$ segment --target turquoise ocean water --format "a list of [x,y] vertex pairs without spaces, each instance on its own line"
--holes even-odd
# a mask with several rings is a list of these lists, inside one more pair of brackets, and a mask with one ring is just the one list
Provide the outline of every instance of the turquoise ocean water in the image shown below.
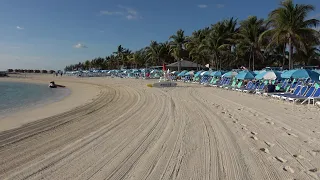
[[66,88],[60,88],[54,89],[48,88],[48,86],[43,84],[39,84],[8,82],[0,82],[0,118],[5,116],[13,112],[21,110],[25,108],[40,106],[49,103],[55,102],[60,100],[69,94],[71,92]]

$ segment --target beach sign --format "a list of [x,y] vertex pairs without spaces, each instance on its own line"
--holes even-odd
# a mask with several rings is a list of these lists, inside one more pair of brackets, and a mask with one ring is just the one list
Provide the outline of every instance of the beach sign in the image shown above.
[[[171,82],[158,82],[160,83],[156,83],[152,84],[152,87],[159,87],[157,88],[166,87],[173,87],[177,86],[177,83]],[[146,86],[150,87],[149,84]]]

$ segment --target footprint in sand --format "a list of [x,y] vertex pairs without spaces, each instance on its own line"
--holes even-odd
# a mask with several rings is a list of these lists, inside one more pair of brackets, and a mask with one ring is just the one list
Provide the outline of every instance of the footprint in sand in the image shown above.
[[268,154],[270,154],[270,151],[266,148],[260,148],[260,150]]
[[288,172],[293,173],[294,173],[294,170],[289,166],[285,166],[283,169]]
[[259,134],[253,131],[251,133],[252,135],[256,135]]
[[266,144],[270,147],[272,147],[276,144],[271,143],[267,141],[265,141],[265,145]]
[[298,137],[296,134],[291,133],[287,133],[289,136]]
[[282,127],[284,130],[291,131],[291,129],[290,128]]
[[308,170],[311,172],[317,172],[319,170],[317,168],[313,168],[313,169]]
[[276,155],[275,159],[282,163],[288,162],[287,161],[287,160],[277,156]]
[[243,130],[247,131],[248,129],[246,127],[242,127],[242,131]]
[[305,158],[301,155],[295,154],[297,155],[293,155],[293,157],[300,159],[304,159]]
[[268,121],[270,122],[266,122],[269,123],[267,124],[274,125],[274,122]]
[[239,123],[237,121],[233,121],[233,123]]
[[250,138],[251,138],[257,141],[259,139],[255,136],[251,136]]

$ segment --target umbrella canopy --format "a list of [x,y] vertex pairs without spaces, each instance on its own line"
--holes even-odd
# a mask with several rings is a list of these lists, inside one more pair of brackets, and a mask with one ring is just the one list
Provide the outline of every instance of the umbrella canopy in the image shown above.
[[193,76],[194,75],[194,71],[190,71],[185,74],[186,75]]
[[252,71],[257,75],[261,73],[266,71],[260,70],[262,71],[255,70],[257,71]]
[[247,70],[243,70],[243,71],[238,72],[238,74],[243,73],[247,73],[248,72],[252,74],[254,76],[258,74],[259,73],[255,73],[254,71]]
[[222,77],[230,78],[235,76],[239,74],[238,73],[234,71],[230,71],[222,75]]
[[138,73],[142,71],[140,70],[134,69],[133,68],[132,73]]
[[179,76],[183,76],[189,71],[184,70],[177,75],[178,76],[181,77]]
[[199,75],[204,71],[200,70],[202,71],[198,71],[195,75],[195,77],[201,76]]
[[315,72],[320,74],[320,70],[312,70]]
[[180,73],[178,71],[175,71],[171,72],[171,74],[178,75]]
[[305,69],[298,69],[294,70],[291,70],[287,71],[282,74],[281,75],[282,78],[289,78],[302,79],[306,79],[310,78],[310,79],[319,81],[319,73],[316,72],[311,70]]
[[254,76],[251,72],[247,71],[243,71],[238,74],[236,76],[237,79],[245,80],[246,79],[254,79]]
[[200,74],[202,76],[209,76],[210,74],[210,72],[209,71],[205,71]]
[[209,75],[216,77],[220,77],[225,73],[221,71],[215,71],[213,72]]
[[279,79],[281,78],[281,74],[279,72],[273,71],[266,71],[264,72],[263,72],[255,76],[255,79],[260,80],[262,79],[267,80],[274,80]]

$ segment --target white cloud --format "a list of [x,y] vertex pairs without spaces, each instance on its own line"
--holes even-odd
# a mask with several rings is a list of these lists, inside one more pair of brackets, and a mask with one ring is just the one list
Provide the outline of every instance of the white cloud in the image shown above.
[[77,48],[79,49],[80,48],[88,48],[86,45],[79,43],[77,44],[72,47]]
[[100,14],[103,15],[123,15],[123,12],[116,11],[112,12],[114,11],[100,11]]
[[207,8],[208,6],[204,4],[199,4],[198,7],[201,8]]
[[223,4],[217,4],[216,7],[219,8],[224,8],[226,6]]
[[132,15],[128,15],[125,17],[129,20],[135,19],[136,17]]
[[23,30],[24,28],[20,26],[17,26],[15,27],[19,30]]
[[139,19],[143,18],[139,15],[139,12],[132,8],[120,5],[118,5],[118,8],[122,10],[123,11],[108,11],[106,10],[100,11],[100,15],[115,15],[124,16],[126,19],[131,20],[135,19]]

